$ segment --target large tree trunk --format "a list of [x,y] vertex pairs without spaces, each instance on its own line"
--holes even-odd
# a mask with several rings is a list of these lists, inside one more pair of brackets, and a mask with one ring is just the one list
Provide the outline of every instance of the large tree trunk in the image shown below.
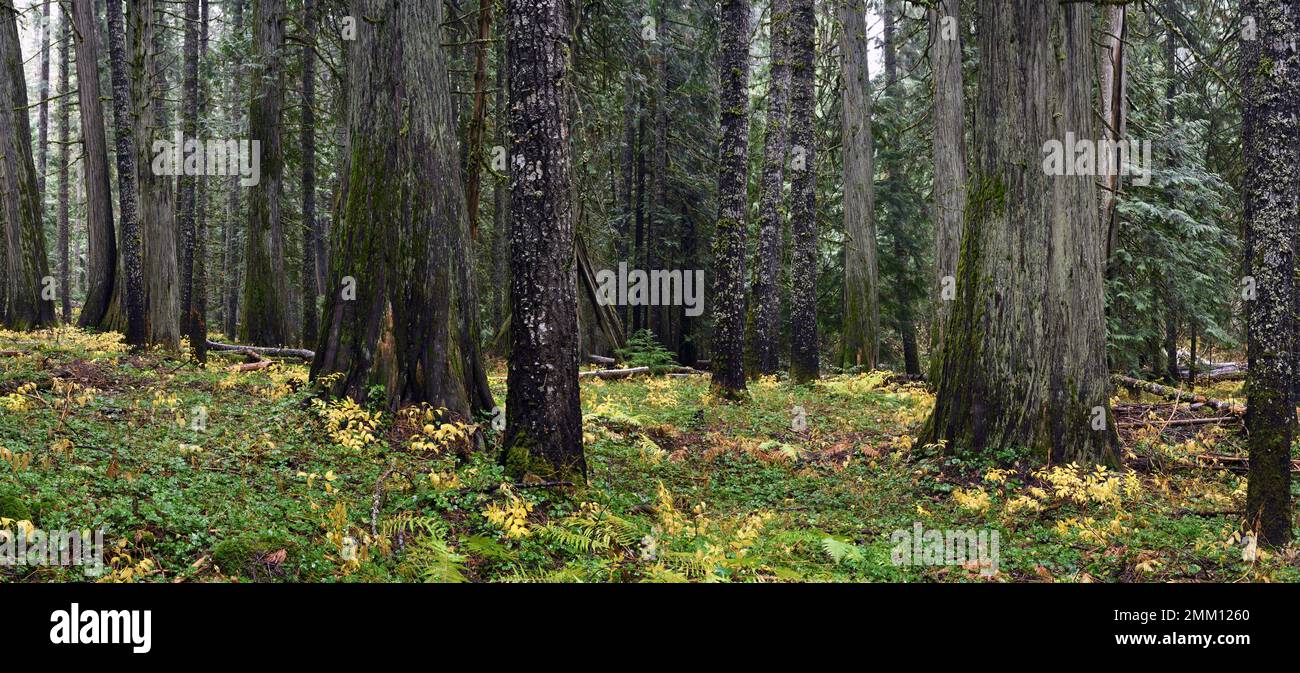
[[465,283],[464,260],[471,254],[450,98],[450,83],[441,44],[441,4],[406,0],[353,0],[352,14],[374,20],[358,27],[357,40],[350,44],[349,167],[346,203],[333,229],[330,274],[319,342],[311,372],[314,381],[335,373],[330,392],[365,401],[372,385],[383,385],[388,410],[409,402],[429,402],[464,418],[485,407],[486,381],[479,366],[477,336],[469,327],[464,306],[476,306],[472,285]]
[[1300,136],[1294,119],[1300,111],[1300,57],[1293,46],[1300,35],[1300,9],[1290,0],[1244,0],[1242,12],[1256,20],[1257,34],[1241,41],[1242,61],[1243,146],[1245,157],[1244,195],[1246,228],[1246,273],[1255,280],[1256,297],[1247,303],[1247,416],[1249,467],[1246,519],[1263,544],[1283,546],[1292,538],[1290,454],[1296,431],[1295,401],[1290,393],[1297,324],[1292,311],[1295,288],[1295,245],[1300,209],[1296,191],[1300,159]]
[[959,14],[960,0],[941,0],[941,5],[929,13],[930,39],[930,59],[934,82],[933,118],[932,122],[934,169],[933,183],[935,236],[935,274],[931,284],[934,310],[931,331],[931,354],[941,352],[945,327],[955,296],[955,283],[966,201],[967,161],[963,94],[961,24]]
[[[192,280],[187,324],[192,355],[200,363],[206,363],[207,339],[207,280],[206,276],[207,258],[207,177],[197,180],[195,187],[195,221],[192,251]],[[208,46],[208,0],[197,0],[201,4],[198,18],[199,40],[196,72],[206,62]],[[196,132],[206,138],[203,114],[207,109],[207,76],[199,75],[194,93],[199,108],[195,123]]]
[[149,343],[177,351],[180,346],[178,273],[174,198],[171,177],[153,172],[154,141],[170,141],[166,111],[162,96],[166,86],[166,73],[161,61],[161,16],[155,0],[131,0],[128,5],[133,49],[130,83],[134,110],[134,135],[136,143],[136,173],[139,184],[142,255],[148,318]]
[[791,285],[791,377],[798,384],[819,378],[819,353],[816,288],[818,271],[817,254],[815,132],[815,43],[816,19],[813,0],[793,0],[791,22],[791,59],[792,63],[790,137],[792,155],[790,205],[792,240]]
[[790,78],[789,49],[790,0],[773,0],[770,11],[770,61],[762,171],[760,189],[758,246],[751,295],[752,329],[749,348],[754,374],[774,375],[779,367],[780,323],[780,298],[778,290],[783,242],[783,197],[784,171],[788,156],[788,133]]
[[301,188],[302,192],[302,258],[300,276],[302,303],[302,344],[309,345],[316,343],[319,320],[317,313],[317,300],[319,289],[316,282],[318,261],[315,257],[319,227],[317,223],[315,196],[316,183],[315,162],[315,57],[314,44],[316,37],[317,12],[314,0],[306,0],[303,7],[304,16],[303,27],[308,43],[301,48],[302,68],[301,150],[302,156]]
[[0,0],[0,138],[0,224],[5,234],[4,262],[0,269],[0,322],[16,330],[33,329],[57,323],[52,297],[46,292],[48,271],[41,202],[35,166],[33,162],[27,92],[13,0]]
[[468,140],[466,171],[467,210],[473,240],[478,241],[478,214],[480,209],[483,141],[486,119],[486,75],[488,43],[490,39],[492,15],[492,0],[478,0],[477,39],[474,44],[475,62],[473,81],[474,85],[474,98]]
[[[1127,29],[1127,5],[1115,5],[1106,8],[1105,33],[1102,37],[1102,50],[1099,81],[1101,115],[1104,121],[1102,132],[1104,138],[1114,141],[1121,140],[1127,133],[1127,82],[1125,48]],[[1117,212],[1118,196],[1122,184],[1118,170],[1112,175],[1101,176],[1103,187],[1101,194],[1103,223],[1107,226],[1107,261],[1118,244],[1119,229]],[[1112,156],[1111,166],[1117,165],[1118,152]]]
[[844,0],[841,9],[842,31],[840,41],[842,64],[843,188],[844,240],[844,309],[841,363],[843,367],[876,368],[879,348],[878,258],[874,212],[874,165],[865,9],[864,0]]
[[[179,246],[181,329],[187,336],[190,332],[191,300],[195,249],[196,177],[178,169],[177,186],[177,216],[180,234]],[[184,0],[184,10],[182,54],[182,86],[180,107],[182,135],[184,143],[197,138],[198,122],[198,25],[198,0]],[[191,341],[191,348],[197,346]]]
[[718,192],[719,213],[713,240],[714,274],[711,297],[713,322],[712,388],[727,398],[740,398],[746,395],[744,360],[745,296],[744,290],[747,217],[748,84],[749,74],[748,41],[750,25],[750,0],[722,0],[720,22],[720,126]]
[[[228,181],[228,198],[225,223],[223,227],[222,281],[223,285],[221,298],[223,323],[222,331],[228,338],[235,339],[238,331],[239,303],[242,263],[239,254],[241,248],[238,234],[241,211],[240,195],[243,189],[237,176],[229,176]],[[238,129],[245,128],[240,116],[244,110],[239,103],[242,99],[241,82],[244,74],[239,64],[235,62],[232,66],[233,75],[230,79],[228,94],[231,102],[229,114]],[[243,28],[244,0],[229,0],[227,10],[230,14],[231,30],[236,35],[242,34]],[[347,124],[340,123],[341,128]]]
[[586,469],[577,376],[579,342],[574,264],[574,224],[570,199],[569,111],[565,99],[568,83],[570,18],[561,0],[507,0],[505,17],[508,50],[511,199],[512,348],[508,368],[507,424],[502,459],[508,473],[517,478],[529,474],[555,479],[585,480]]
[[1092,77],[1091,6],[1080,3],[1061,4],[1031,0],[980,0],[979,11],[980,86],[975,141],[975,164],[957,280],[957,293],[938,369],[936,405],[920,441],[946,441],[949,450],[982,452],[1014,447],[1036,449],[1049,462],[1114,462],[1115,431],[1108,405],[1110,387],[1106,363],[1103,306],[1104,232],[1097,205],[1094,177],[1049,175],[1043,153],[1049,141],[1061,142],[1069,131],[1087,139],[1096,137],[1090,102]]
[[[253,62],[249,128],[251,140],[261,144],[261,174],[259,182],[250,189],[245,258],[244,319],[241,325],[241,340],[254,345],[276,346],[288,343],[288,308],[284,243],[280,203],[282,196],[283,157],[281,139],[284,81],[281,53],[284,43],[284,0],[254,0]],[[366,28],[358,25],[357,34],[367,32]]]
[[135,130],[131,118],[131,83],[129,82],[122,0],[108,0],[106,10],[117,172],[118,186],[119,217],[121,230],[121,256],[119,268],[121,275],[120,308],[124,309],[126,317],[126,343],[134,348],[145,347],[149,342],[148,314],[143,276],[143,259],[142,232],[138,216],[138,203]]
[[70,323],[72,314],[71,299],[71,279],[69,267],[70,242],[69,175],[70,112],[71,102],[69,94],[70,69],[71,29],[67,12],[60,10],[59,15],[60,53],[58,80],[59,107],[58,114],[58,178],[57,233],[59,285],[63,323]]
[[80,111],[83,145],[83,174],[86,200],[88,235],[88,292],[77,324],[83,327],[102,325],[109,311],[114,292],[118,260],[112,205],[103,110],[100,92],[99,67],[100,61],[98,27],[92,0],[74,0],[72,9],[76,33],[75,42]]

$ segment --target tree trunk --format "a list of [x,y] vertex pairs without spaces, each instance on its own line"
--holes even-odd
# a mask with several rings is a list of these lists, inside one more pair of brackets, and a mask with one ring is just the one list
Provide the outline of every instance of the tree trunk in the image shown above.
[[135,349],[146,346],[149,340],[148,316],[143,275],[141,228],[138,216],[138,204],[135,131],[131,118],[131,84],[128,80],[128,70],[122,0],[108,0],[106,10],[118,186],[119,217],[121,228],[121,252],[120,267],[122,288],[120,306],[126,313],[126,343]]
[[[277,346],[288,343],[286,266],[280,203],[282,196],[283,155],[281,141],[284,76],[281,58],[284,42],[284,0],[254,0],[254,19],[252,88],[249,112],[249,129],[251,141],[261,144],[261,174],[259,182],[250,188],[248,225],[245,256],[244,319],[241,325],[241,340],[254,345]],[[358,25],[358,35],[370,29]]]
[[[223,229],[223,253],[222,266],[223,294],[221,298],[223,305],[223,332],[228,338],[236,339],[238,330],[239,304],[242,262],[238,254],[241,248],[239,244],[238,225],[241,219],[240,188],[238,177],[232,175],[228,180],[228,192],[227,215]],[[233,74],[229,84],[230,116],[239,130],[246,128],[240,116],[243,110],[239,103],[242,99],[241,83],[243,76],[242,67],[237,63],[232,66]],[[228,10],[231,16],[232,32],[236,35],[243,34],[243,26],[244,0],[230,0]],[[347,125],[341,122],[339,126]]]
[[169,350],[178,350],[180,346],[178,273],[174,197],[171,177],[154,174],[154,141],[170,140],[165,106],[162,98],[166,85],[166,74],[161,62],[160,14],[155,0],[129,0],[129,9],[133,55],[130,81],[134,109],[136,152],[136,173],[139,184],[142,255],[148,318],[149,342]]
[[[1115,462],[1114,448],[1117,438],[1108,404],[1109,392],[1103,311],[1104,233],[1097,205],[1094,177],[1049,175],[1043,153],[1051,141],[1062,142],[1067,132],[1095,138],[1091,107],[1091,6],[1080,3],[1057,4],[1038,0],[981,0],[979,32],[980,68],[974,170],[959,265],[957,291],[938,369],[936,406],[922,434],[921,443],[946,441],[949,451],[985,452],[1014,447],[1035,449],[1049,462]],[[1019,36],[1013,47],[1007,36]]]
[[815,104],[815,38],[816,20],[813,0],[793,0],[791,22],[791,57],[792,61],[790,139],[792,152],[790,206],[793,251],[791,265],[791,377],[797,384],[819,379],[819,354],[816,289],[818,270],[817,266],[816,177],[814,119]]
[[69,94],[70,54],[72,35],[67,13],[61,10],[59,14],[60,54],[58,81],[59,106],[58,115],[58,202],[57,207],[59,288],[63,323],[71,323],[72,318],[71,295],[71,280],[69,268],[69,224],[69,168],[70,112],[71,103]]
[[960,0],[942,0],[937,10],[929,12],[930,40],[930,63],[934,81],[933,119],[932,123],[934,167],[933,182],[935,237],[935,273],[931,286],[934,306],[930,353],[941,352],[945,327],[955,296],[955,284],[966,200],[967,165],[962,70],[962,26],[959,15]]
[[92,0],[73,0],[72,7],[76,35],[75,42],[83,152],[82,172],[85,189],[88,229],[88,293],[78,320],[79,327],[102,326],[109,311],[114,291],[118,261],[113,216],[102,99],[100,94],[99,65],[101,58],[99,51],[98,26]]
[[[858,366],[874,369],[877,365],[879,345],[878,261],[874,207],[874,153],[871,120],[871,102],[864,0],[845,0],[841,7],[842,31],[840,41],[842,64],[843,189],[844,233],[844,308],[841,365],[846,368]],[[932,41],[932,54],[938,45]]]
[[1300,111],[1300,58],[1294,47],[1300,27],[1300,10],[1289,0],[1244,0],[1242,12],[1256,20],[1257,34],[1241,41],[1242,63],[1243,148],[1245,157],[1244,195],[1246,228],[1246,273],[1255,280],[1256,297],[1247,303],[1247,416],[1249,471],[1246,517],[1261,543],[1271,546],[1287,545],[1292,536],[1290,453],[1296,430],[1296,403],[1290,392],[1297,325],[1292,303],[1295,290],[1295,245],[1300,208],[1297,198],[1297,167],[1300,163],[1300,138],[1294,118]]
[[[181,283],[180,289],[181,329],[186,336],[190,333],[191,301],[195,247],[196,177],[178,169],[177,184],[177,216],[180,234],[179,262]],[[198,0],[184,0],[184,10],[182,54],[182,88],[180,105],[183,142],[187,144],[193,139],[197,139],[198,121],[198,25]]]
[[508,474],[518,478],[530,473],[546,479],[586,480],[581,411],[577,377],[579,341],[574,267],[574,226],[570,200],[569,110],[565,100],[568,83],[568,43],[571,23],[564,3],[559,0],[506,0],[506,37],[508,46],[511,195],[512,348],[508,371],[507,425],[502,459]]
[[355,0],[353,14],[370,18],[349,46],[350,71],[348,188],[342,215],[333,228],[330,275],[316,356],[310,369],[313,380],[339,373],[328,386],[331,393],[365,401],[372,385],[383,385],[387,409],[394,410],[404,403],[427,402],[464,418],[487,405],[487,386],[478,361],[478,343],[464,307],[477,306],[472,284],[465,282],[464,261],[471,254],[450,96],[450,82],[441,43],[442,4],[410,1]]
[[314,44],[316,37],[317,13],[314,0],[306,0],[303,7],[304,17],[303,26],[306,39],[313,44],[305,45],[301,48],[302,68],[301,150],[302,158],[301,188],[302,192],[302,257],[300,282],[302,299],[302,344],[309,345],[316,343],[319,318],[315,309],[319,292],[316,282],[317,275],[315,253],[318,230],[315,203],[316,175],[315,170],[315,57]]
[[[207,177],[197,180],[195,187],[195,223],[192,250],[192,275],[188,325],[191,353],[200,364],[206,364],[207,338],[207,280],[206,276],[207,248]],[[199,39],[196,71],[200,70],[207,59],[209,10],[208,0],[199,0],[201,6],[198,17]],[[198,111],[195,121],[196,132],[202,137],[207,137],[203,115],[207,108],[207,76],[200,74],[195,89]]]
[[41,201],[32,154],[27,92],[13,0],[0,0],[0,102],[0,184],[0,220],[5,232],[5,263],[0,268],[0,300],[0,322],[15,330],[28,330],[56,324],[53,297],[46,290],[49,281]]
[[50,51],[50,0],[44,0],[42,4],[41,31],[40,29],[41,43],[38,94],[40,101],[38,113],[37,169],[38,189],[43,207],[45,203],[48,159],[49,99]]
[[[1104,122],[1102,130],[1104,138],[1114,141],[1122,139],[1126,134],[1127,108],[1125,40],[1127,33],[1127,5],[1114,5],[1106,8],[1105,34],[1101,37],[1103,48],[1100,63],[1100,107]],[[1114,171],[1114,175],[1101,176],[1105,187],[1101,192],[1103,221],[1107,228],[1107,261],[1118,244],[1119,230],[1117,212],[1118,196],[1121,186],[1119,171]],[[1117,165],[1118,157],[1118,152],[1112,158],[1111,166]]]
[[770,62],[759,213],[759,240],[751,294],[753,327],[749,344],[754,374],[774,375],[779,367],[780,323],[780,299],[778,291],[783,241],[783,214],[782,205],[785,167],[788,156],[790,75],[789,50],[790,0],[773,0],[770,11]]
[[474,45],[475,57],[474,80],[474,97],[469,134],[466,184],[467,196],[467,207],[472,239],[478,241],[478,217],[481,193],[482,158],[483,140],[486,117],[486,83],[487,49],[491,33],[492,9],[492,0],[479,0],[478,7],[477,40]]
[[719,213],[713,240],[714,274],[711,297],[713,321],[712,388],[725,397],[735,399],[746,396],[744,360],[745,294],[744,290],[747,218],[748,128],[748,41],[750,26],[750,0],[723,0],[721,6],[719,70],[720,74],[720,125],[718,195]]

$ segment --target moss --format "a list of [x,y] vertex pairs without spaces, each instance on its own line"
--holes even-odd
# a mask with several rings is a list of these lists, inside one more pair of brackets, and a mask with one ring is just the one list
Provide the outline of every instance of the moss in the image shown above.
[[265,557],[282,549],[286,550],[291,558],[296,544],[285,535],[273,533],[246,533],[220,541],[211,550],[212,561],[227,575],[241,575],[256,578],[260,575],[272,574],[274,566],[265,561]]
[[10,490],[0,490],[0,518],[6,518],[18,520],[31,520],[32,516],[31,510],[22,498],[16,493]]

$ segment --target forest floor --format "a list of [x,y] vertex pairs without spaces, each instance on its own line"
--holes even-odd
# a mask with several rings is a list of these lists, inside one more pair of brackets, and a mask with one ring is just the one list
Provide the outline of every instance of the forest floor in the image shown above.
[[[443,420],[438,410],[416,407],[393,416],[346,403],[312,403],[303,363],[232,372],[243,358],[213,352],[207,369],[157,354],[129,355],[116,336],[67,329],[27,334],[0,332],[0,526],[31,525],[45,530],[105,528],[110,571],[100,581],[180,582],[185,581],[947,581],[951,582],[1300,581],[1296,547],[1244,559],[1240,520],[1247,484],[1234,459],[1212,463],[1202,455],[1244,456],[1239,423],[1121,428],[1123,470],[1068,466],[1044,469],[1036,456],[1010,454],[962,458],[913,441],[933,399],[919,384],[893,384],[885,372],[832,376],[804,388],[773,379],[754,381],[748,404],[727,404],[710,397],[705,376],[582,381],[589,484],[581,489],[533,484],[507,486],[490,450],[470,450],[472,426]],[[895,531],[910,532],[924,530],[993,530],[999,534],[997,564],[895,565]],[[0,567],[0,581],[85,581],[78,567]],[[1165,402],[1123,396],[1124,424],[1166,420],[1179,411]],[[504,400],[505,368],[497,362],[490,376],[497,400]],[[477,423],[489,446],[498,439],[490,416]],[[1240,384],[1223,384],[1209,394],[1228,398]]]

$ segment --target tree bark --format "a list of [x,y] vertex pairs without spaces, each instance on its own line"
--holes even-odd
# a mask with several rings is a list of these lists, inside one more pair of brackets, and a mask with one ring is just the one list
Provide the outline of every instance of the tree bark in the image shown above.
[[70,229],[69,212],[69,169],[70,111],[71,103],[69,94],[70,54],[72,34],[66,11],[59,12],[60,56],[58,79],[59,108],[58,113],[58,177],[57,232],[59,287],[63,323],[71,323],[72,318],[71,295],[71,280],[69,266]]
[[558,0],[506,0],[506,37],[508,46],[511,195],[512,349],[508,366],[506,421],[503,461],[508,474],[584,481],[586,473],[577,375],[579,342],[574,264],[574,224],[570,199],[569,110],[565,99],[568,83],[570,22],[565,3]]
[[31,133],[23,61],[16,22],[17,13],[12,0],[0,0],[0,102],[0,184],[0,220],[5,232],[5,262],[0,268],[0,322],[15,330],[30,330],[57,323],[53,300],[42,291],[47,287],[48,269],[41,201],[31,145]]
[[1092,78],[1091,6],[1079,3],[1044,3],[1037,0],[980,0],[979,11],[980,86],[975,131],[975,158],[957,281],[957,297],[946,333],[936,384],[936,406],[921,436],[922,443],[945,441],[949,451],[984,452],[1014,447],[1036,450],[1049,462],[1116,462],[1113,448],[1117,438],[1108,402],[1110,390],[1105,352],[1103,231],[1093,176],[1057,176],[1046,170],[1043,151],[1049,140],[1062,141],[1068,131],[1090,139],[1095,129],[1091,112]]
[[[252,86],[249,119],[250,139],[261,144],[261,179],[249,190],[249,210],[245,257],[244,319],[241,325],[241,340],[254,345],[277,346],[288,343],[286,271],[280,202],[282,197],[283,153],[281,143],[284,79],[281,57],[284,43],[284,0],[254,0],[254,20]],[[358,34],[365,32],[364,26],[357,26]]]
[[[242,189],[236,176],[228,178],[228,198],[226,218],[223,230],[222,280],[223,284],[222,304],[223,332],[228,338],[235,339],[238,331],[239,304],[242,263],[239,254],[241,247],[239,243],[238,224],[241,219],[240,193]],[[239,103],[242,97],[241,83],[243,76],[242,67],[237,63],[232,66],[233,74],[229,82],[230,116],[235,122],[235,127],[241,129],[245,128],[241,115],[242,109]],[[243,33],[244,0],[229,0],[228,9],[231,16],[232,31],[235,36]],[[342,123],[338,126],[347,126]]]
[[933,119],[932,123],[934,167],[933,190],[934,202],[933,220],[935,224],[935,274],[931,284],[934,310],[931,331],[931,354],[941,352],[945,327],[955,298],[955,287],[946,294],[945,289],[956,280],[959,249],[963,230],[966,199],[967,159],[965,144],[965,115],[963,94],[961,25],[959,13],[960,0],[941,0],[940,6],[929,13],[930,39],[930,63],[934,81]]
[[101,326],[109,312],[113,295],[117,269],[117,246],[111,201],[111,191],[102,101],[100,93],[99,68],[100,61],[98,27],[92,0],[73,0],[72,7],[76,35],[75,42],[83,154],[82,170],[86,200],[88,235],[88,292],[77,324],[82,327]]
[[[207,260],[207,177],[195,181],[195,221],[192,251],[192,274],[188,324],[191,355],[201,364],[207,364],[207,280],[206,276]],[[207,76],[201,71],[207,59],[209,11],[208,0],[198,0],[200,5],[198,20],[199,29],[196,71],[198,75],[194,94],[198,107],[195,123],[196,132],[203,137],[207,137],[203,113],[208,109]],[[308,251],[304,251],[304,256],[310,255]]]
[[38,114],[37,168],[38,188],[42,203],[45,204],[48,160],[49,101],[50,51],[50,0],[45,0],[42,4],[41,31],[40,30],[41,42],[38,94],[40,98]]
[[819,354],[816,289],[818,272],[817,251],[815,135],[815,45],[816,19],[813,0],[792,0],[791,42],[792,72],[790,138],[792,155],[790,205],[793,252],[791,266],[791,377],[797,384],[819,379]]
[[303,27],[306,40],[310,43],[301,48],[302,68],[301,150],[302,156],[301,188],[302,192],[302,257],[300,281],[302,300],[302,344],[307,345],[316,343],[319,318],[316,307],[319,290],[316,282],[318,261],[315,257],[316,240],[319,233],[315,204],[316,177],[315,168],[315,56],[314,45],[316,38],[317,12],[314,0],[305,0],[303,9],[304,15]]
[[[874,210],[874,152],[871,122],[871,98],[864,0],[845,0],[841,6],[841,33],[842,85],[844,253],[844,308],[841,365],[846,368],[860,366],[872,369],[877,367],[879,347],[878,259]],[[932,53],[939,46],[932,41]],[[936,181],[939,170],[936,165]]]
[[1300,133],[1294,120],[1300,111],[1300,58],[1294,46],[1300,35],[1300,8],[1288,0],[1244,0],[1243,14],[1254,18],[1257,28],[1255,38],[1241,40],[1242,64],[1243,147],[1245,158],[1244,196],[1246,229],[1246,274],[1255,280],[1256,298],[1246,302],[1248,371],[1246,383],[1249,468],[1246,517],[1261,543],[1272,546],[1286,545],[1292,538],[1290,454],[1296,431],[1296,401],[1290,393],[1297,325],[1293,309],[1295,286],[1295,248],[1300,208],[1297,195],[1297,167],[1300,163]]
[[744,289],[747,218],[748,130],[748,105],[750,5],[748,0],[723,0],[721,5],[719,70],[720,74],[720,124],[718,194],[719,213],[713,239],[714,273],[711,297],[713,321],[713,355],[712,388],[724,397],[736,399],[747,396],[744,367],[745,295]]
[[372,386],[383,385],[385,406],[392,411],[404,403],[427,402],[464,418],[488,406],[487,384],[478,360],[478,341],[465,307],[477,307],[472,285],[466,281],[465,261],[471,254],[451,104],[450,82],[441,42],[442,4],[407,0],[353,0],[352,14],[370,18],[357,26],[356,41],[349,44],[348,164],[346,202],[332,232],[330,275],[319,339],[311,371],[312,380],[325,382],[331,394],[366,400]]
[[790,0],[773,0],[770,10],[770,61],[759,213],[759,240],[751,293],[753,324],[750,342],[753,373],[761,375],[774,375],[779,367],[780,329],[780,298],[778,290],[782,252],[784,215],[782,207],[785,167],[788,157],[790,76],[789,51]]
[[126,343],[134,349],[146,346],[149,340],[148,316],[143,275],[142,231],[138,217],[138,203],[136,157],[136,139],[131,117],[131,84],[128,80],[128,70],[122,0],[108,0],[106,8],[111,89],[114,120],[115,150],[118,180],[119,215],[121,230],[121,307],[126,313]]
[[[177,216],[180,234],[180,252],[178,259],[180,274],[180,324],[183,334],[190,335],[190,327],[195,247],[196,181],[195,175],[188,175],[178,167],[177,186]],[[197,140],[198,120],[198,0],[184,0],[184,10],[182,54],[182,85],[180,107],[182,135],[183,142],[187,144],[192,140]],[[197,346],[191,340],[191,348]]]
[[[1127,133],[1127,84],[1125,42],[1127,34],[1127,5],[1114,5],[1106,8],[1105,34],[1101,37],[1103,46],[1100,64],[1100,107],[1104,122],[1102,133],[1105,138],[1114,141],[1122,139]],[[1116,171],[1114,175],[1101,176],[1106,188],[1101,191],[1103,221],[1107,227],[1107,261],[1118,244],[1119,230],[1117,212],[1118,196],[1121,186],[1120,172]],[[1112,166],[1118,159],[1118,153],[1112,157]]]

